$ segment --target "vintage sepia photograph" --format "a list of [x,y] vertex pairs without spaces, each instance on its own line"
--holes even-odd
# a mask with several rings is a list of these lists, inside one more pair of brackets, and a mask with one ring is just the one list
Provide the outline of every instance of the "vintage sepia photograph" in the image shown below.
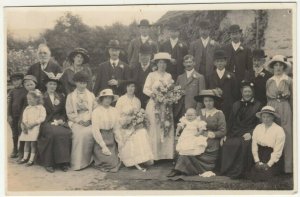
[[201,192],[227,194],[246,191],[250,194],[256,193],[291,194],[297,191],[296,73],[296,3],[216,3],[210,4],[113,5],[65,6],[4,7],[5,53],[6,90],[6,124],[5,139],[6,195],[21,195],[37,192],[42,195],[57,192],[82,196],[86,192],[110,192],[114,194],[132,194],[157,192],[175,194],[201,194]]

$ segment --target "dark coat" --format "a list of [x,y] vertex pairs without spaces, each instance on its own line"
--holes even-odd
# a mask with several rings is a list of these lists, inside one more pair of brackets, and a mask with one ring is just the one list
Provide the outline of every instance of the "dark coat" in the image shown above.
[[[30,67],[27,73],[28,75],[32,75],[36,77],[37,79],[37,85],[36,89],[38,89],[43,92],[46,91],[45,82],[45,81],[47,78],[47,77],[46,73],[42,71],[41,66],[40,62],[36,63],[31,66]],[[52,60],[51,59],[48,63],[47,67],[45,69],[46,72],[52,72],[56,75],[57,73],[61,73],[62,72],[62,68],[55,62]]]
[[[99,68],[97,72],[96,79],[94,87],[94,95],[98,95],[100,91],[107,88],[111,88],[113,90],[114,94],[121,95],[124,93],[124,89],[123,85],[126,81],[131,79],[132,78],[131,74],[131,70],[128,66],[128,65],[123,62],[120,59],[118,64],[114,69],[112,66],[109,60],[99,65]],[[108,81],[112,79],[116,79],[119,83],[118,86],[110,86],[108,85]]]
[[231,72],[232,72],[236,75],[237,81],[240,84],[241,81],[244,80],[249,70],[252,69],[252,63],[253,65],[252,58],[252,53],[250,49],[241,44],[239,49],[236,52],[234,49],[231,43],[229,44],[224,46],[224,49],[227,54],[228,60],[227,66],[226,69]]
[[170,40],[168,40],[161,44],[160,48],[159,46],[159,51],[162,52],[166,52],[172,55],[170,56],[177,61],[176,62],[175,64],[169,64],[166,71],[172,75],[173,80],[176,80],[178,76],[184,73],[183,59],[186,54],[187,56],[188,50],[186,44],[180,41],[179,40],[173,49]]
[[221,108],[226,118],[227,121],[228,119],[232,109],[233,103],[238,99],[239,93],[239,87],[238,89],[236,78],[234,74],[226,70],[225,71],[223,77],[220,79],[218,75],[216,69],[207,79],[207,85],[208,89],[220,88],[223,92],[222,97],[222,103]]
[[135,68],[134,69],[132,73],[133,77],[133,79],[136,83],[136,89],[135,94],[139,99],[141,102],[141,107],[145,109],[147,103],[149,99],[149,96],[145,95],[143,92],[144,85],[147,77],[152,70],[153,65],[149,65],[149,67],[144,71],[141,66],[140,64]]
[[48,123],[51,122],[55,119],[57,120],[61,119],[65,121],[67,120],[67,118],[65,108],[65,96],[64,98],[63,94],[57,93],[55,93],[55,100],[59,100],[59,104],[55,105],[56,104],[52,104],[51,100],[47,92],[45,92],[44,97],[44,106],[46,110],[46,113],[47,115],[45,120],[44,123]]
[[26,101],[26,97],[28,92],[27,91],[24,87],[18,87],[20,88],[15,88],[9,91],[8,96],[8,100],[7,98],[8,104],[8,116],[12,116],[12,118],[17,118],[21,117],[21,116],[23,112],[23,106],[25,105]]
[[250,71],[247,77],[246,77],[248,81],[252,81],[253,82],[255,86],[254,85],[255,98],[262,103],[263,107],[264,106],[267,104],[266,87],[267,80],[273,76],[270,72],[264,69],[263,69],[261,73],[256,77],[254,71]]

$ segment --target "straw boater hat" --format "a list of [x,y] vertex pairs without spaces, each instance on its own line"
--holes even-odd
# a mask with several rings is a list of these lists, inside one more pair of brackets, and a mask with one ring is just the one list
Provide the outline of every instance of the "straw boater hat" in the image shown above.
[[73,61],[74,57],[78,54],[81,54],[83,56],[84,60],[83,62],[84,64],[89,62],[89,58],[88,51],[86,49],[82,48],[76,48],[69,54],[68,59],[71,61]]
[[35,76],[31,75],[26,75],[23,79],[23,83],[22,81],[23,85],[26,80],[30,80],[34,82],[36,84],[37,84],[37,80]]
[[207,90],[202,90],[199,95],[195,96],[194,99],[194,100],[198,102],[202,102],[202,101],[204,97],[210,97],[217,101],[223,100],[221,98],[217,93],[215,89],[209,89]]
[[286,69],[289,68],[290,70],[291,66],[291,64],[288,60],[287,62],[287,58],[285,56],[281,55],[277,55],[273,56],[271,60],[267,63],[267,67],[271,69],[273,69],[274,65],[276,62],[280,62],[284,64],[284,68]]
[[105,89],[101,91],[100,92],[97,98],[98,99],[100,99],[102,97],[113,97],[113,102],[117,101],[119,97],[118,95],[113,94],[113,90],[111,89]]
[[152,60],[152,61],[156,61],[155,62],[159,60],[167,60],[169,63],[171,59],[171,55],[168,53],[164,52],[160,52],[155,54],[153,59]]
[[256,113],[256,117],[261,118],[261,115],[264,113],[272,114],[275,118],[279,119],[280,117],[278,113],[276,113],[275,109],[271,106],[266,106],[262,108],[261,111]]

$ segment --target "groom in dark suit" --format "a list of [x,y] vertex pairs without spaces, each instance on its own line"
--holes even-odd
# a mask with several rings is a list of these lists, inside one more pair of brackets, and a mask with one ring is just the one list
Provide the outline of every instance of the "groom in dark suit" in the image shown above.
[[46,73],[44,72],[52,73],[55,75],[57,75],[57,73],[61,73],[62,71],[61,67],[55,62],[52,60],[51,59],[51,54],[50,50],[47,45],[43,44],[41,44],[38,48],[38,56],[39,62],[36,63],[31,66],[27,72],[27,75],[32,75],[36,77],[37,81],[37,86],[36,88],[43,92],[46,91],[45,82],[45,81],[48,77]]
[[107,48],[110,56],[109,60],[105,62],[100,64],[97,74],[95,83],[94,88],[94,95],[98,95],[100,91],[107,88],[111,88],[116,95],[122,95],[124,92],[123,84],[128,80],[131,78],[131,71],[127,64],[126,64],[119,59],[119,56],[121,48],[118,40],[110,40],[108,45]]

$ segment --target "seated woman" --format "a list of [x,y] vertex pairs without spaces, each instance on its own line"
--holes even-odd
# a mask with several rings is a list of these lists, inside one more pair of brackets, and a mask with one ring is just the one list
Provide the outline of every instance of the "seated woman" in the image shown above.
[[73,170],[79,170],[88,167],[92,161],[92,157],[94,145],[94,138],[93,138],[91,122],[92,112],[96,105],[95,102],[95,98],[94,94],[90,92],[87,88],[89,77],[85,72],[79,72],[74,75],[73,81],[74,80],[76,84],[76,89],[71,93],[67,96],[66,107],[66,111],[69,121],[69,125],[72,130],[72,143],[71,162],[71,166]]
[[138,170],[146,171],[146,168],[143,168],[139,165],[145,163],[150,164],[154,163],[152,161],[154,158],[151,148],[148,134],[143,121],[137,125],[133,126],[131,122],[133,117],[130,117],[134,111],[139,112],[141,109],[141,104],[140,100],[136,97],[134,93],[136,88],[136,85],[134,81],[127,81],[125,85],[126,85],[126,94],[120,97],[117,102],[116,105],[121,117],[121,126],[128,126],[128,128],[121,128],[120,133],[122,136],[122,142],[123,146],[118,148],[120,153],[119,156],[123,163],[127,167],[135,166]]
[[205,131],[207,136],[207,146],[205,150],[202,154],[194,156],[195,155],[179,155],[179,156],[174,169],[166,176],[171,177],[182,174],[187,175],[191,175],[210,176],[215,174],[210,171],[214,170],[218,156],[220,143],[220,139],[226,134],[226,124],[225,117],[222,111],[215,109],[215,103],[221,99],[214,90],[201,90],[200,95],[195,97],[196,102],[203,102],[205,108],[201,109],[199,113],[201,119],[207,123],[206,128],[208,129]]
[[260,102],[254,99],[254,84],[246,81],[241,81],[241,89],[242,99],[234,103],[232,111],[228,121],[227,134],[225,138],[224,137],[225,142],[223,144],[221,158],[221,174],[233,178],[243,178],[250,169],[253,163],[253,159],[251,153],[251,138],[254,128],[258,124],[259,120],[255,115],[262,107]]
[[252,154],[254,158],[255,163],[255,167],[253,167],[250,175],[250,179],[254,181],[264,181],[271,180],[273,176],[277,175],[283,171],[283,160],[282,153],[284,148],[285,140],[285,134],[283,128],[276,124],[273,120],[279,119],[279,115],[276,113],[274,108],[270,106],[264,106],[261,111],[256,114],[257,117],[261,119],[262,123],[256,126],[253,132],[252,143]]
[[67,171],[70,162],[71,144],[71,137],[72,133],[66,121],[67,117],[65,111],[65,98],[61,93],[56,92],[59,82],[57,78],[48,78],[45,84],[47,90],[44,94],[44,106],[46,110],[47,115],[45,121],[41,126],[40,130],[40,134],[38,140],[38,162],[45,167],[46,171],[53,173],[55,168],[56,167],[60,167],[62,171]]
[[92,114],[92,129],[94,138],[97,143],[95,144],[94,149],[94,168],[98,169],[104,172],[116,172],[119,170],[121,163],[120,159],[118,157],[118,146],[122,146],[119,131],[119,114],[116,108],[111,106],[112,102],[115,102],[118,98],[118,96],[113,94],[112,89],[103,89],[99,94],[97,98],[98,105]]

